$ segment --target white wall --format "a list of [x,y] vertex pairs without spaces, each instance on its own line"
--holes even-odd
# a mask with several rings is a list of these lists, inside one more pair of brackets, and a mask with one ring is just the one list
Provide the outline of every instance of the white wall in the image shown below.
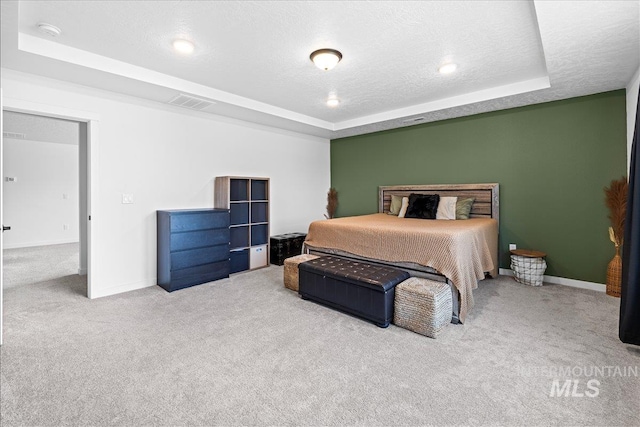
[[636,118],[636,110],[638,101],[638,97],[640,85],[640,68],[639,68],[629,83],[626,88],[626,99],[627,121],[628,151],[627,149],[627,170],[629,170],[631,153],[631,147],[634,134],[634,130]]
[[5,138],[4,143],[3,158],[4,176],[18,178],[15,182],[3,182],[4,212],[4,223],[12,227],[4,236],[4,248],[14,248],[76,242],[79,238],[78,185],[78,145],[11,139]]
[[[156,209],[213,207],[213,184],[215,176],[234,175],[271,177],[271,234],[306,230],[310,222],[323,217],[330,180],[329,140],[274,129],[239,121],[164,105],[3,69],[2,82],[6,107],[15,99],[84,111],[99,115],[99,139],[91,154],[98,164],[89,172],[98,189],[91,194],[92,206],[91,236],[94,243],[91,268],[94,298],[156,284]],[[134,194],[134,204],[121,204],[122,193]]]

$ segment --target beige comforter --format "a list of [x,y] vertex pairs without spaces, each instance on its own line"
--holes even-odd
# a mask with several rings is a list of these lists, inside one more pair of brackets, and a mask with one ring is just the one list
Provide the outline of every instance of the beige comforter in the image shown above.
[[477,281],[483,279],[485,271],[495,273],[497,269],[497,251],[498,225],[496,219],[478,218],[466,220],[432,220],[403,218],[381,213],[375,214],[316,221],[310,225],[305,244],[313,247],[337,249],[360,256],[392,262],[412,262],[425,266],[434,268],[449,279],[460,292],[460,321],[464,322],[467,314],[474,305],[472,290],[477,288]]

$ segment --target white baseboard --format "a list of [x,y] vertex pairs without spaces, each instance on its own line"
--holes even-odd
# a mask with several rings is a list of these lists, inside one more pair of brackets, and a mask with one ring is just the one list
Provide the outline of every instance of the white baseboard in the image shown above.
[[107,288],[96,289],[96,287],[92,285],[92,291],[89,297],[91,299],[99,298],[118,294],[148,287],[156,286],[157,282],[156,278],[152,278],[152,279],[129,283]]
[[63,244],[74,243],[79,243],[78,239],[62,240],[54,240],[31,242],[27,243],[13,244],[7,244],[6,241],[3,245],[3,249],[15,249],[31,247],[43,246]]
[[[606,292],[606,285],[598,283],[560,277],[544,275],[543,280],[545,283],[556,284],[572,287],[591,290],[602,292]],[[507,269],[499,268],[499,274],[504,275],[510,276],[514,276],[513,270]]]

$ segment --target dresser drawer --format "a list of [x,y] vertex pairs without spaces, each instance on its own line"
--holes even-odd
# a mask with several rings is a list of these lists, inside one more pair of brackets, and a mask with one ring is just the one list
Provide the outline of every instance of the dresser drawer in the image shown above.
[[219,228],[224,228],[229,226],[229,215],[225,212],[203,212],[201,213],[196,213],[174,214],[171,218],[171,232],[199,230]]
[[230,238],[230,232],[228,228],[217,229],[194,231],[173,233],[171,237],[170,247],[171,251],[180,251],[184,250],[224,244],[229,244]]
[[206,264],[229,259],[229,249],[228,244],[223,244],[223,245],[187,250],[171,253],[171,272],[182,269]]
[[199,284],[213,281],[229,277],[229,261],[227,260],[217,262],[183,269],[177,271],[172,274],[172,278],[170,283],[166,285],[160,285],[166,290],[171,292],[172,291]]

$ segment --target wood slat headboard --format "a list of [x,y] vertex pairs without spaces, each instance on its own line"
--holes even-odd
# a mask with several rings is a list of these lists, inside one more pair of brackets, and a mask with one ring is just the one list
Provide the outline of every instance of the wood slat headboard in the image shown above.
[[474,197],[475,199],[470,212],[470,217],[475,218],[493,218],[499,221],[499,183],[488,183],[484,184],[455,184],[423,185],[411,185],[379,186],[379,205],[378,212],[385,213],[389,211],[392,195],[396,195],[406,197],[413,193],[420,194],[437,194],[443,197],[447,196],[454,197]]

